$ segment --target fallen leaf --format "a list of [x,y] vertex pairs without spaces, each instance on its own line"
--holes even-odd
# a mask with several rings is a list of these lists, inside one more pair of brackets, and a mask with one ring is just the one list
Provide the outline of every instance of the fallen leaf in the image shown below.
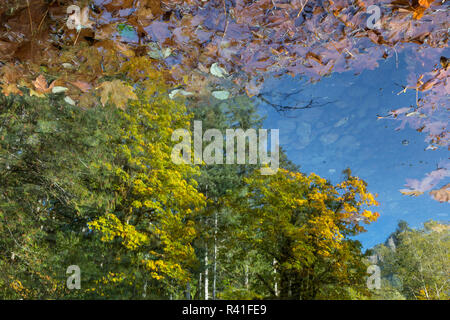
[[430,191],[430,194],[434,200],[441,202],[441,203],[446,202],[450,202],[450,184],[448,184],[439,189]]
[[114,42],[114,44],[117,50],[121,53],[128,58],[134,57],[135,56],[135,52],[131,49],[125,44],[118,42]]
[[104,107],[108,101],[114,104],[120,109],[124,110],[129,99],[133,100],[137,100],[138,98],[134,92],[133,93],[133,88],[120,80],[116,79],[117,80],[103,82],[97,89],[101,89],[101,102]]
[[136,12],[135,14],[139,22],[143,24],[145,27],[149,25],[154,18],[154,16],[152,10],[149,8],[144,7],[140,7]]
[[422,7],[418,7],[414,10],[413,15],[413,19],[420,20],[423,16],[425,12],[426,8]]
[[84,93],[89,91],[93,88],[92,87],[89,83],[82,81],[76,80],[78,81],[72,82],[70,83],[75,86],[83,92],[85,92]]
[[97,40],[104,40],[112,38],[112,36],[117,30],[117,23],[112,23],[114,24],[110,24],[104,25],[96,29],[94,37]]
[[62,66],[67,69],[72,69],[75,68],[71,65],[73,64],[67,63],[62,63]]
[[36,89],[37,93],[41,94],[45,94],[50,92],[53,88],[55,84],[55,82],[52,82],[49,87],[44,76],[43,75],[39,75],[36,79],[37,80],[32,81],[32,82]]
[[404,190],[400,190],[400,191],[403,195],[416,196],[416,197],[422,195],[423,193],[423,192],[415,190],[409,191]]
[[433,0],[420,0],[418,1],[420,6],[426,8],[427,8],[435,1]]
[[52,93],[54,93],[54,94],[66,92],[68,89],[68,88],[60,86],[56,86],[52,88]]
[[216,91],[212,92],[212,95],[217,99],[221,100],[225,100],[229,98],[230,96],[230,92],[226,91]]
[[71,98],[67,96],[64,98],[64,100],[65,102],[73,106],[77,105],[76,104],[75,101]]
[[5,64],[4,66],[0,68],[0,74],[2,74],[3,75],[1,81],[6,84],[17,83],[17,81],[23,77],[23,73],[20,67],[16,66],[12,64]]
[[22,96],[23,94],[21,90],[19,90],[15,84],[5,84],[7,85],[2,85],[2,92],[5,96],[9,96],[11,94],[18,95]]
[[228,72],[223,68],[218,65],[218,63],[213,63],[210,68],[210,71],[214,76],[222,78],[226,76],[224,75],[228,75]]
[[186,90],[180,89],[176,89],[174,90],[169,94],[169,98],[172,99],[177,95],[179,94],[185,96],[192,96],[193,94],[193,93],[185,91]]

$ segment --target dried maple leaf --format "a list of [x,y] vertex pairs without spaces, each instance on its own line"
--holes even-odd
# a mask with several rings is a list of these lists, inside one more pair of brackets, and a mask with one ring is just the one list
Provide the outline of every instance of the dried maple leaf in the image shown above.
[[142,23],[145,27],[149,25],[154,18],[154,16],[152,10],[149,8],[144,7],[140,7],[136,12],[137,20],[138,18],[139,23]]
[[19,45],[15,43],[11,43],[4,41],[0,40],[0,59],[5,60],[10,57],[14,54],[18,46]]
[[14,65],[9,63],[8,63],[1,67],[0,70],[0,74],[2,74],[2,77],[0,81],[7,84],[16,83],[17,83],[17,81],[23,77],[23,72],[20,67]]
[[40,75],[35,79],[37,80],[32,81],[33,84],[38,94],[44,94],[48,93],[52,90],[55,85],[55,82],[52,82],[49,87],[44,76]]
[[120,80],[116,80],[103,82],[97,89],[101,89],[101,102],[104,107],[108,101],[114,104],[120,109],[124,110],[129,99],[134,100],[138,99],[136,95],[133,91],[133,88]]
[[19,95],[22,96],[23,94],[21,90],[19,90],[15,84],[6,84],[2,85],[2,92],[5,96],[9,96],[11,94]]

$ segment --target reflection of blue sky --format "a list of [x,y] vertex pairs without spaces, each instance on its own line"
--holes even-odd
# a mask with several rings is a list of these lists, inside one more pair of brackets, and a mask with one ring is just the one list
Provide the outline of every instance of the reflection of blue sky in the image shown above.
[[[404,188],[406,178],[422,179],[425,174],[435,169],[440,160],[448,158],[448,152],[444,149],[433,151],[424,151],[427,145],[424,141],[425,135],[407,127],[403,130],[395,131],[401,122],[385,119],[377,120],[377,115],[386,115],[388,111],[413,104],[415,100],[415,92],[411,91],[405,94],[396,95],[402,88],[394,84],[406,84],[407,74],[404,55],[399,55],[398,70],[394,58],[380,63],[379,68],[373,71],[366,71],[357,77],[351,72],[326,77],[316,84],[306,84],[297,78],[267,79],[263,92],[269,92],[267,98],[273,103],[293,105],[312,96],[335,102],[319,108],[296,111],[285,116],[278,114],[272,107],[260,102],[260,114],[268,116],[263,127],[280,129],[280,144],[287,152],[288,158],[300,166],[304,173],[314,172],[337,183],[342,177],[341,173],[347,166],[351,168],[353,174],[362,178],[369,183],[369,191],[379,194],[378,200],[381,205],[376,209],[381,213],[378,221],[367,227],[368,232],[358,236],[366,249],[385,240],[388,235],[395,230],[398,220],[406,220],[412,227],[417,227],[429,219],[448,221],[449,204],[436,202],[426,195],[415,198],[404,196],[397,190]],[[283,93],[294,92],[303,86],[303,90],[298,96],[283,97]],[[449,181],[441,181],[441,185]]]

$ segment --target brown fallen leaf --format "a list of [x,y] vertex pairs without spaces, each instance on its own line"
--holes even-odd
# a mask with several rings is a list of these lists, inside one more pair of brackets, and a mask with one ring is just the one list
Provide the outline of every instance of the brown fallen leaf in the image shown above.
[[15,52],[18,46],[18,44],[14,43],[12,43],[0,40],[0,59],[5,60],[8,58],[10,58]]
[[1,73],[2,77],[0,80],[4,83],[8,84],[13,83],[17,83],[17,81],[23,77],[23,73],[20,67],[14,65],[10,63],[6,63],[3,67],[0,68],[0,75]]
[[5,84],[1,86],[2,88],[2,92],[5,96],[9,96],[11,94],[23,96],[23,92],[17,88],[18,87],[14,84]]
[[134,57],[135,56],[135,52],[126,45],[126,44],[118,42],[114,42],[115,47],[117,51],[118,51],[122,54],[128,58]]
[[430,191],[430,194],[434,200],[441,202],[441,203],[446,202],[450,202],[450,184],[448,184],[439,189]]
[[114,23],[110,24],[104,25],[96,29],[95,34],[94,38],[97,40],[104,40],[112,38],[112,34],[113,34],[118,31],[117,30],[116,27],[117,27],[117,23]]
[[33,84],[36,89],[37,93],[41,94],[45,94],[50,92],[55,85],[55,81],[50,84],[50,86],[48,85],[46,80],[44,76],[43,75],[39,75],[36,79],[37,80],[32,81]]
[[144,7],[140,7],[135,13],[139,22],[143,24],[145,25],[143,26],[148,26],[154,18],[154,16],[152,10],[149,8]]
[[82,81],[78,80],[74,82],[71,82],[71,84],[75,86],[83,92],[85,93],[91,90],[92,88],[92,87],[89,83]]

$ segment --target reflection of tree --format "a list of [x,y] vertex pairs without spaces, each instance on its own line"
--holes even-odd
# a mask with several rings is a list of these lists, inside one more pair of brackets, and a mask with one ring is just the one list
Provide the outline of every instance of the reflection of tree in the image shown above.
[[[153,64],[158,65],[174,87],[183,85],[187,94],[209,93],[212,86],[216,91],[233,95],[237,92],[245,92],[283,113],[325,106],[330,103],[309,99],[291,105],[275,102],[260,91],[266,74],[301,76],[316,81],[332,73],[351,71],[356,73],[377,67],[380,60],[406,49],[416,52],[417,59],[410,59],[413,65],[410,74],[416,74],[415,68],[423,62],[440,57],[442,48],[447,47],[449,23],[445,2],[433,1],[382,0],[377,2],[382,12],[379,30],[367,29],[366,3],[362,1],[339,0],[333,1],[312,1],[302,0],[280,1],[257,0],[253,1],[231,0],[192,1],[176,0],[127,1],[103,3],[91,8],[90,19],[97,24],[91,29],[86,27],[79,32],[66,29],[65,10],[73,1],[9,0],[0,4],[0,61],[0,89],[5,94],[21,94],[22,88],[35,89],[32,82],[39,75],[43,73],[69,87],[66,94],[85,107],[92,105],[92,93],[81,92],[68,84],[81,81],[95,89],[108,77],[128,77],[137,82],[143,80],[138,69],[146,69],[145,65],[133,66],[134,74],[124,67],[132,57],[151,56]],[[411,111],[407,107],[401,115],[396,109],[395,116],[415,129],[426,134],[432,148],[445,147],[449,144],[447,125],[442,119],[448,118],[447,99],[448,58],[441,57],[442,68],[434,70],[408,86],[416,85],[416,105]],[[227,72],[219,76],[211,72],[211,67],[214,63]],[[127,39],[126,30],[136,32],[139,42]]]
[[449,270],[448,261],[450,228],[448,224],[444,224],[433,221],[426,222],[423,229],[412,229],[408,227],[407,223],[401,221],[398,226],[397,230],[388,237],[395,243],[396,249],[394,250],[390,249],[387,243],[376,246],[375,251],[381,258],[380,263],[383,279],[386,285],[376,293],[383,298],[388,298],[394,288],[403,294],[406,298],[413,299],[440,299],[444,300],[448,299],[449,287],[449,282],[448,278]]

